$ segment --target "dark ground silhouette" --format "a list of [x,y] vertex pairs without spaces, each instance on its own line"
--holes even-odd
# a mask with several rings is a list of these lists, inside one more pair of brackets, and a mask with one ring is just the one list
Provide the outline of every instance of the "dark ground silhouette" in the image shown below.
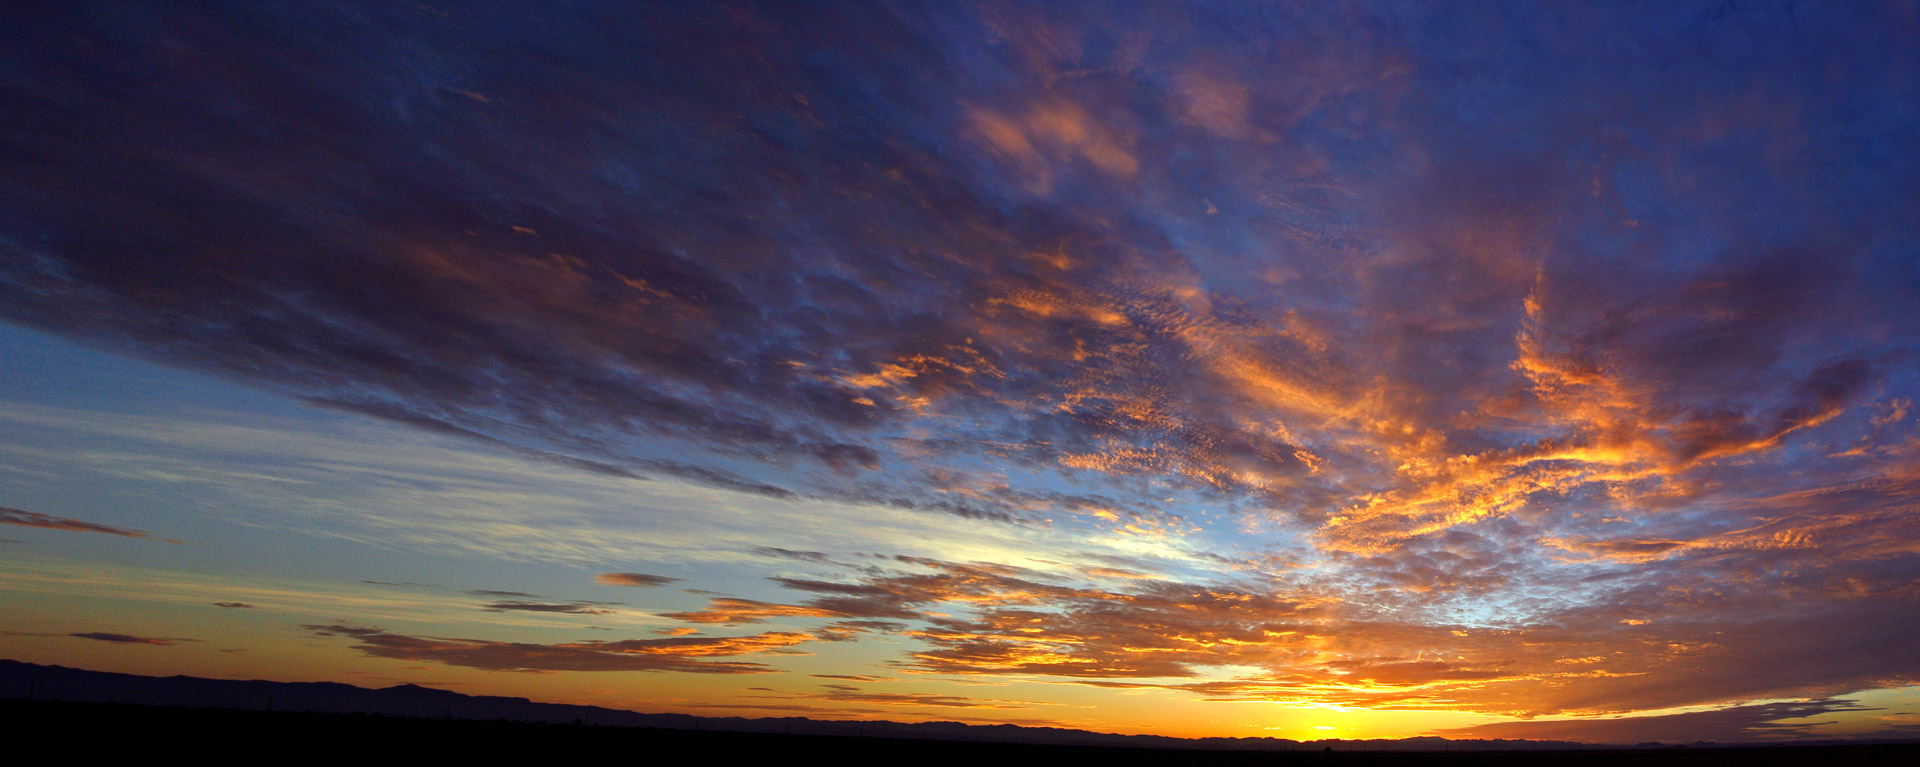
[[616,758],[746,759],[749,764],[856,759],[862,765],[968,764],[995,767],[1014,764],[1186,765],[1317,764],[1524,765],[1835,765],[1920,765],[1920,743],[1859,743],[1738,746],[1707,744],[1613,748],[1554,742],[1407,740],[1302,742],[1261,738],[1180,739],[1027,727],[704,717],[537,703],[517,698],[474,696],[408,685],[375,690],[337,683],[292,683],[115,674],[0,660],[0,718],[16,748],[42,742],[69,756],[175,753],[200,757],[287,762],[326,761],[360,763],[398,759]]
[[1912,765],[1920,762],[1920,744],[1497,751],[1403,752],[1171,749],[661,729],[657,728],[181,707],[0,699],[0,714],[16,747],[40,742],[72,756],[103,758],[116,754],[177,754],[224,761],[388,763],[398,760],[530,759],[717,760],[755,765],[836,762],[865,765],[972,765],[990,767],[1031,764],[1172,765],[1598,765],[1779,767],[1783,765]]

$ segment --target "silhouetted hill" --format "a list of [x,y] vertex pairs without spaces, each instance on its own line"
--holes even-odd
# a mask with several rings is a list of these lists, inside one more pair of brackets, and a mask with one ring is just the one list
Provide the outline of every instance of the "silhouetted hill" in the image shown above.
[[157,754],[178,755],[201,762],[354,765],[390,763],[481,764],[556,761],[662,764],[719,762],[752,765],[820,764],[931,767],[990,767],[1096,765],[1103,767],[1271,767],[1275,765],[1493,767],[1550,764],[1562,767],[1789,767],[1796,765],[1863,767],[1905,767],[1920,762],[1920,749],[1910,745],[1867,745],[1780,747],[1469,751],[1440,752],[1209,750],[1041,744],[670,729],[124,704],[50,701],[0,698],[0,717],[11,745],[43,745],[41,753],[95,762],[152,761]]
[[1398,750],[1587,748],[1581,744],[1526,741],[1470,741],[1454,743],[1437,737],[1392,741],[1325,741],[1309,743],[1269,738],[1217,738],[1187,739],[1147,735],[1119,735],[1068,729],[1003,725],[971,725],[955,722],[904,723],[880,721],[834,721],[794,717],[776,718],[702,717],[679,714],[651,714],[601,707],[533,702],[524,698],[470,695],[409,684],[377,689],[332,682],[308,683],[213,679],[185,676],[158,677],[95,671],[0,660],[0,697],[32,697],[42,700],[126,703],[147,705],[327,713],[359,713],[410,717],[562,723],[696,730],[1006,742],[1170,748],[1290,750]]
[[[185,676],[160,677],[92,671],[0,659],[0,698],[16,699],[8,710],[35,711],[41,717],[61,703],[127,704],[188,709],[219,709],[230,715],[276,714],[263,720],[283,728],[300,728],[298,714],[371,715],[431,720],[595,725],[581,730],[598,733],[636,727],[697,733],[754,733],[784,736],[857,736],[898,741],[942,741],[1129,749],[1196,749],[1216,751],[1368,752],[1483,753],[1494,751],[1593,751],[1602,747],[1568,742],[1501,740],[1452,740],[1434,737],[1359,741],[1331,740],[1305,742],[1268,738],[1177,738],[1147,735],[1119,735],[1067,729],[998,725],[970,725],[954,722],[912,723],[775,718],[701,717],[679,714],[651,714],[599,707],[534,702],[523,698],[471,695],[408,684],[378,689],[339,683],[308,683],[213,679]],[[217,716],[180,713],[175,717]],[[29,698],[42,705],[24,705]]]

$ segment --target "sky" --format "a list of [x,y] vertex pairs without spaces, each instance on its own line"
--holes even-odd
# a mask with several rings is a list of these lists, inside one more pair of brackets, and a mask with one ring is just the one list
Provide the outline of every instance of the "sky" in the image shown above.
[[1027,724],[1181,736],[1549,738],[1609,742],[1920,736],[1920,141],[1920,6],[1910,2],[1402,3],[97,3],[12,4],[0,12],[0,657],[122,672],[425,686],[655,712]]

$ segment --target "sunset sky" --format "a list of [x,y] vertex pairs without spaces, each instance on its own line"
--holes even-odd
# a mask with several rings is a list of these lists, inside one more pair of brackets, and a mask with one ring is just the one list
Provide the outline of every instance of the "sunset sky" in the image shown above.
[[1235,2],[1211,3],[17,3],[0,8],[0,657],[98,670],[394,685],[689,714],[1029,724],[1182,736],[1552,738],[1611,742],[1920,736],[1920,4],[1908,2]]

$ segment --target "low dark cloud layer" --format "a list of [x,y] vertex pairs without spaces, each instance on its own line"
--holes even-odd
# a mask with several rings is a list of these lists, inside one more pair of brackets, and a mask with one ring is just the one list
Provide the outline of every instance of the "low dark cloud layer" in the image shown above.
[[974,698],[961,696],[915,693],[871,692],[849,685],[827,684],[824,692],[790,696],[797,698],[896,707],[971,708],[983,709],[1016,710],[1030,708],[1017,702]]
[[482,606],[484,610],[498,612],[509,611],[589,615],[606,615],[615,612],[605,608],[613,603],[586,601],[576,602],[532,602],[511,600],[488,603]]
[[124,528],[0,506],[0,524],[76,532],[89,532],[133,538],[145,538],[150,535],[147,531]]
[[612,586],[637,587],[652,587],[665,585],[677,582],[681,579],[664,576],[629,572],[610,572],[597,574],[594,579],[597,584]]
[[357,650],[372,657],[429,662],[491,670],[534,672],[580,671],[670,671],[706,674],[744,674],[776,671],[762,663],[711,659],[768,652],[812,640],[806,633],[772,632],[740,637],[681,637],[612,641],[588,641],[558,644],[538,644],[404,635],[375,628],[330,624],[304,626],[317,636],[349,638]]
[[71,637],[116,644],[135,645],[171,646],[183,641],[193,641],[168,638],[150,637],[112,632],[82,632],[67,635]]

